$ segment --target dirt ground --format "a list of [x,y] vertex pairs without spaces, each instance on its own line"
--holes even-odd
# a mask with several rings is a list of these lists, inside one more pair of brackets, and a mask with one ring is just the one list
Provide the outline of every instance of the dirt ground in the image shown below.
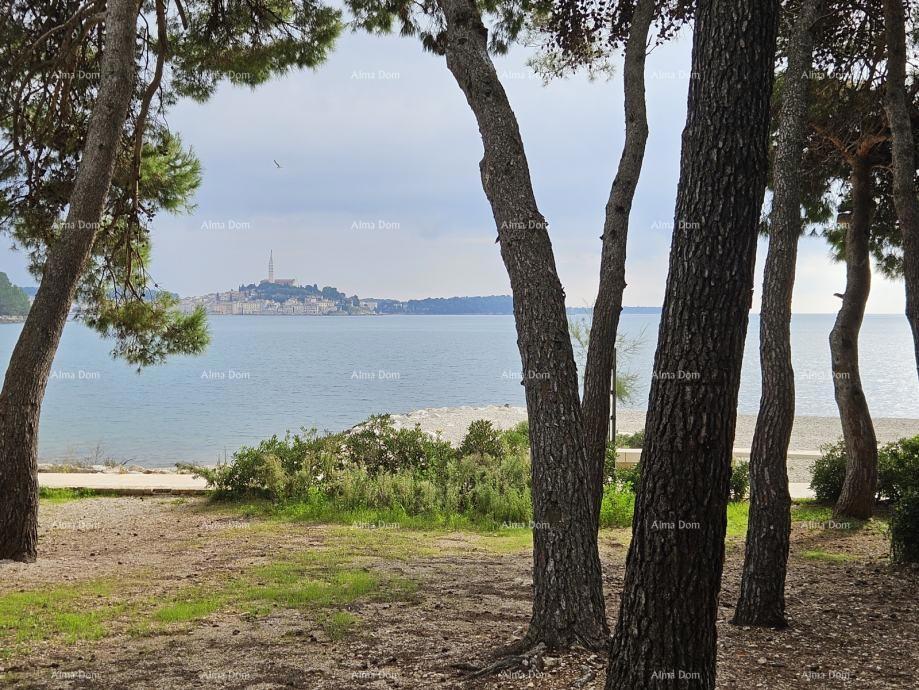
[[[465,680],[471,668],[485,664],[492,649],[520,637],[528,621],[531,563],[524,540],[475,534],[307,525],[242,517],[206,506],[204,499],[100,498],[41,505],[40,560],[34,564],[0,563],[0,685],[19,688],[328,688],[603,688],[605,659],[585,651],[535,660],[530,668],[504,672],[486,679]],[[787,595],[792,627],[782,632],[737,628],[728,623],[738,591],[743,541],[729,539],[719,618],[719,688],[914,688],[919,686],[919,572],[888,565],[886,537],[875,527],[845,531],[799,522],[794,525]],[[256,614],[225,606],[187,622],[144,627],[151,605],[183,591],[215,591],[239,573],[290,556],[333,548],[342,540],[360,568],[390,578],[412,581],[416,586],[404,596],[357,598],[342,608],[357,622],[344,635],[331,635],[314,609],[275,607]],[[26,638],[15,629],[1,628],[15,597],[100,580],[112,582],[93,596],[112,607],[89,640],[80,632],[65,636],[67,613],[55,615],[49,635]],[[602,544],[608,613],[614,622],[623,575],[628,531],[603,531]],[[21,620],[22,629],[38,624],[44,602]],[[76,600],[84,615],[96,604],[84,597]]]

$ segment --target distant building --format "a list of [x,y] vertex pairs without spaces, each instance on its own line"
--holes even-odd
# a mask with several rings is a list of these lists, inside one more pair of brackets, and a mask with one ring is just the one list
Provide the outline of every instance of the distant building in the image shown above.
[[262,284],[272,284],[286,286],[294,286],[296,282],[296,278],[275,278],[274,272],[273,251],[270,251],[268,269],[268,277],[259,282]]

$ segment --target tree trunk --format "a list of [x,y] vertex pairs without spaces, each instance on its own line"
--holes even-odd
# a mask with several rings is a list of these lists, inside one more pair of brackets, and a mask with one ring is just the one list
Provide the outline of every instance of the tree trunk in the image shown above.
[[919,372],[919,201],[916,196],[915,181],[916,171],[914,141],[906,89],[906,43],[905,12],[903,0],[885,0],[885,22],[888,50],[887,102],[886,107],[892,134],[893,195],[902,237],[906,294],[906,313],[913,335],[915,356]]
[[92,250],[110,183],[121,134],[133,91],[135,32],[137,9],[136,0],[108,0],[105,53],[102,60],[102,82],[89,124],[83,155],[70,201],[68,214],[59,239],[50,249],[39,289],[10,359],[0,397],[0,558],[31,562],[37,554],[37,445],[40,409],[54,356],[79,283]]
[[487,51],[487,33],[474,0],[439,0],[447,25],[446,62],[476,116],[485,152],[480,167],[483,187],[491,205],[498,231],[502,256],[510,278],[530,429],[534,518],[534,603],[530,627],[522,645],[545,643],[551,650],[578,644],[595,649],[605,648],[608,638],[597,538],[597,526],[591,515],[591,475],[587,466],[576,369],[565,310],[565,297],[556,270],[547,224],[537,207],[517,121]]
[[795,410],[795,385],[791,354],[790,321],[798,243],[803,226],[801,212],[801,170],[806,132],[808,73],[811,66],[814,40],[811,30],[817,15],[818,0],[804,0],[792,27],[774,163],[774,190],[768,254],[766,260],[760,322],[760,356],[762,376],[762,393],[750,458],[750,505],[744,564],[740,594],[733,620],[735,624],[782,628],[786,626],[784,592],[790,532],[790,498],[787,473],[787,457]]
[[716,619],[723,561],[728,492],[740,373],[752,292],[758,225],[766,183],[767,147],[778,10],[775,0],[700,0],[696,15],[687,126],[685,130],[669,271],[650,394],[646,439],[620,612],[612,647],[606,688],[715,687]]
[[835,396],[839,410],[848,459],[844,484],[834,512],[836,516],[866,519],[872,516],[875,500],[878,453],[875,431],[860,379],[858,345],[859,334],[871,286],[870,239],[873,198],[871,168],[864,156],[856,156],[853,160],[851,177],[853,210],[845,241],[846,287],[841,308],[830,336],[830,344]]
[[604,465],[610,404],[610,389],[617,334],[623,299],[628,228],[631,208],[642,167],[648,135],[648,127],[645,94],[645,69],[648,33],[655,13],[656,0],[639,0],[635,9],[625,50],[623,73],[624,83],[625,140],[617,174],[613,183],[606,209],[598,294],[594,305],[585,372],[582,407],[588,460],[592,473],[594,519],[598,522],[604,482]]

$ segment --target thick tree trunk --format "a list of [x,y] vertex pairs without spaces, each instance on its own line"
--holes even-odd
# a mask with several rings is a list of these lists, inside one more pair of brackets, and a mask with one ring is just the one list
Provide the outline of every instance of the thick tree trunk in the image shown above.
[[439,0],[447,25],[446,62],[475,114],[484,146],[484,157],[480,165],[483,188],[490,202],[498,230],[501,252],[511,283],[530,429],[534,515],[534,598],[532,619],[524,644],[544,643],[552,650],[578,643],[594,649],[605,648],[608,638],[597,538],[597,526],[591,515],[591,475],[587,466],[576,369],[566,316],[564,294],[556,270],[547,224],[537,207],[517,121],[487,51],[487,33],[474,0]]
[[108,0],[105,53],[102,60],[102,82],[89,124],[83,155],[60,238],[50,250],[39,289],[10,359],[0,397],[0,558],[34,562],[37,554],[37,444],[40,409],[55,353],[80,280],[91,252],[110,185],[117,149],[133,91],[135,31],[137,8],[136,0]]
[[802,228],[801,203],[801,170],[806,132],[808,73],[812,63],[813,37],[811,30],[817,15],[819,0],[804,0],[794,21],[789,46],[774,164],[774,190],[768,254],[766,260],[760,322],[760,356],[762,376],[762,394],[750,459],[750,508],[740,595],[733,620],[734,624],[773,627],[786,627],[784,591],[790,532],[790,498],[787,473],[787,455],[795,414],[795,382],[791,356],[790,323],[798,243]]
[[839,410],[848,458],[844,485],[834,511],[836,516],[866,519],[872,515],[875,501],[878,453],[876,435],[860,378],[858,344],[859,334],[871,286],[870,239],[873,198],[871,167],[864,157],[858,156],[853,159],[851,177],[853,210],[845,241],[846,287],[841,308],[830,336],[830,344],[835,396]]
[[656,0],[639,0],[636,6],[625,51],[623,72],[624,80],[625,140],[617,174],[606,207],[598,294],[594,305],[586,365],[582,406],[588,462],[593,473],[593,509],[597,523],[604,482],[603,475],[610,404],[610,389],[617,334],[623,299],[628,228],[631,209],[643,162],[648,134],[648,127],[645,94],[645,69],[648,35],[656,7]]
[[915,181],[915,147],[906,88],[906,43],[905,10],[903,0],[885,0],[885,22],[888,50],[888,66],[886,107],[892,135],[893,194],[902,237],[902,244],[904,252],[904,275],[906,290],[906,315],[912,331],[917,368],[919,372],[919,201],[916,196]]
[[767,165],[767,142],[779,3],[773,0],[699,0],[696,17],[691,80],[668,279],[653,372],[645,447],[620,612],[612,647],[606,688],[714,688],[716,652],[716,619],[723,561],[728,491],[742,357],[752,293],[758,224],[765,188]]

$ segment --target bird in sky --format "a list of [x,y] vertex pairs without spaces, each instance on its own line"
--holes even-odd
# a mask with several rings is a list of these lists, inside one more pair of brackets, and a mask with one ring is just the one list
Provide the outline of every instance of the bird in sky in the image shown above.
[[275,164],[278,169],[282,168],[282,166],[276,161],[278,160],[273,159],[274,164]]

